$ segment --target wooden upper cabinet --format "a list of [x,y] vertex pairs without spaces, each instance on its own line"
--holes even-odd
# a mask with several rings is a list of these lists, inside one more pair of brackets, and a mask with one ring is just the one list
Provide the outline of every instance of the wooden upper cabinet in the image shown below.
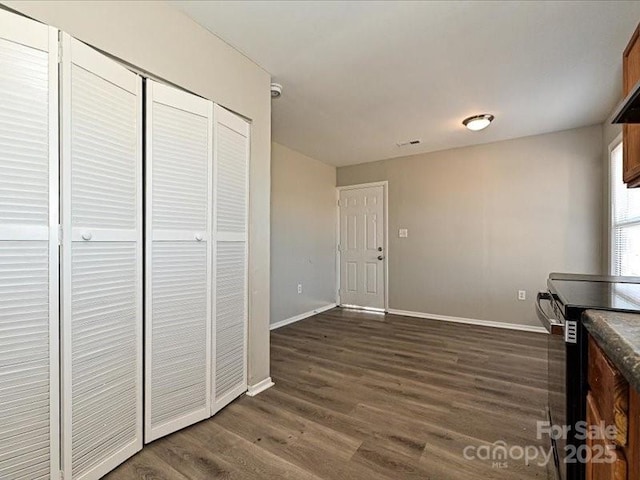
[[[623,124],[623,179],[628,187],[640,187],[640,124]],[[623,54],[623,99],[627,95],[638,81],[640,81],[640,24],[632,36]]]

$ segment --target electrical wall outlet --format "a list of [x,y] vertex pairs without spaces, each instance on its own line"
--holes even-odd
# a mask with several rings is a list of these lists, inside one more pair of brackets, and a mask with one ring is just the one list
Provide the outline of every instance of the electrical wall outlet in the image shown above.
[[298,284],[297,287],[297,292],[298,294],[302,294],[302,284]]
[[407,238],[408,236],[408,229],[399,229],[399,237],[402,238]]
[[518,293],[518,300],[522,301],[526,300],[526,291],[524,290],[519,290]]

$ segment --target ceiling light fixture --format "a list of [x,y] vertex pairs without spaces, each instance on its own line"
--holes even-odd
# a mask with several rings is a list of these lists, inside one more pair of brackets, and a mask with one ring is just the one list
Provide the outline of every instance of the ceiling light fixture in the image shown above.
[[483,129],[489,126],[492,121],[494,120],[494,116],[490,114],[481,114],[479,115],[472,116],[463,120],[462,123],[466,128],[472,131],[478,131]]

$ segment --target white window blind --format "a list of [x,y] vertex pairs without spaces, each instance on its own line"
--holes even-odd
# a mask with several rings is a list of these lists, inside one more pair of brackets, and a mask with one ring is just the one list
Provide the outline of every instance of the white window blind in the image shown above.
[[612,150],[610,155],[611,171],[611,275],[621,275],[640,276],[640,189],[628,189],[622,180],[623,164],[623,153],[622,142]]

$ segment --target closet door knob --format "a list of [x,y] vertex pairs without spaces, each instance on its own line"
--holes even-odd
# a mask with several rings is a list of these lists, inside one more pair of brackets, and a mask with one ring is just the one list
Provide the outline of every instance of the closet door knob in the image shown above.
[[195,235],[195,240],[199,242],[203,240],[203,235],[199,233],[198,233],[196,234]]
[[83,232],[81,236],[83,240],[87,241],[91,240],[92,236],[91,232]]

